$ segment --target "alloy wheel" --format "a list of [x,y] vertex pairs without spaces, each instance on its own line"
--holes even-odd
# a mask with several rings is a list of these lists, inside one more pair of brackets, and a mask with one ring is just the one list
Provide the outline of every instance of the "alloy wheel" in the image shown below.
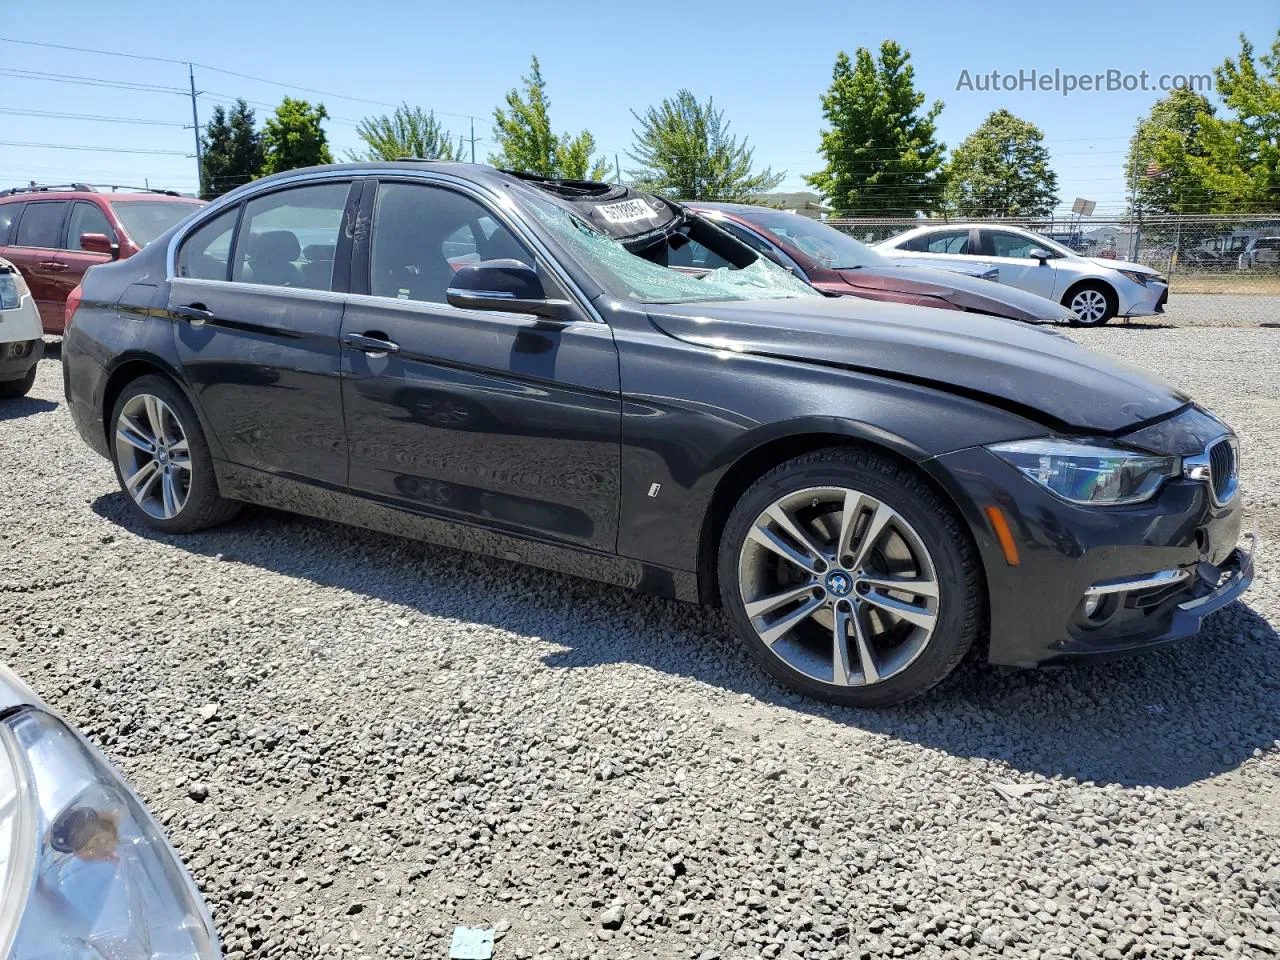
[[739,555],[739,592],[748,618],[760,641],[789,667],[813,679],[838,686],[862,686],[880,683],[904,671],[926,648],[939,620],[940,588],[934,564],[920,537],[903,516],[884,502],[859,491],[839,486],[802,489],[776,500],[757,517],[747,533]]
[[187,501],[191,487],[191,462],[188,441],[180,421],[164,400],[149,394],[138,394],[127,401],[121,409],[116,426],[115,453],[125,490],[145,513],[156,519],[171,520],[181,512]]
[[1099,290],[1089,288],[1080,291],[1071,299],[1070,308],[1077,316],[1082,323],[1093,324],[1102,321],[1107,312],[1107,301],[1105,295]]

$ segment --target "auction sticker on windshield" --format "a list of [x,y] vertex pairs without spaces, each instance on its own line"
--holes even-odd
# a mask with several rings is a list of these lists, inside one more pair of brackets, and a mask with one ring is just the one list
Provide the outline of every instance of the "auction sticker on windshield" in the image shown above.
[[597,211],[609,222],[615,224],[625,224],[647,219],[653,219],[658,215],[643,199],[629,199],[619,202],[597,207]]

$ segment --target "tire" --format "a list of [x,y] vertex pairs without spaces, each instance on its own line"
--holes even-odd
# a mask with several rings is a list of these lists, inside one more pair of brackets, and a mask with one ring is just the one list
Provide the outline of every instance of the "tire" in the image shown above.
[[[836,704],[861,707],[882,707],[920,696],[948,676],[971,649],[985,621],[985,595],[977,552],[953,511],[922,477],[887,457],[865,449],[830,448],[786,461],[757,480],[739,499],[722,530],[718,561],[721,600],[744,644],[771,675],[798,692]],[[814,574],[764,541],[779,540],[808,562],[816,550],[826,557]],[[809,551],[794,549],[802,541],[773,519],[780,510],[810,545]],[[886,583],[906,583],[922,592],[883,589]],[[796,598],[779,607],[772,605],[795,590]],[[843,658],[839,653],[840,624],[844,629]],[[845,513],[855,519],[846,535]],[[782,635],[765,637],[787,626]]]
[[0,382],[0,399],[14,399],[26,396],[33,386],[36,378],[38,364],[33,364],[26,376],[20,379]]
[[1073,327],[1100,327],[1114,317],[1118,309],[1118,299],[1114,289],[1100,281],[1087,281],[1072,287],[1063,298],[1062,304],[1072,311],[1074,318],[1069,322]]
[[[110,423],[110,447],[117,478],[133,515],[147,525],[167,533],[188,533],[224,523],[239,511],[239,504],[220,497],[209,449],[193,407],[175,383],[160,375],[145,375],[126,385],[113,406]],[[144,448],[149,440],[152,450],[148,453]],[[163,437],[163,443],[155,443],[157,435]]]

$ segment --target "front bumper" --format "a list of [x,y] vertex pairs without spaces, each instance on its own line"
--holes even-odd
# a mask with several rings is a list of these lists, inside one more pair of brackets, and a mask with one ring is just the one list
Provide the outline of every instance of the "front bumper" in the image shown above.
[[1126,280],[1125,289],[1119,289],[1120,299],[1118,315],[1126,317],[1152,315],[1164,312],[1164,307],[1168,300],[1168,285],[1161,283],[1150,283],[1144,286]]
[[[1168,480],[1155,497],[1145,503],[1119,507],[1090,507],[1071,504],[1048,493],[983,448],[971,448],[937,458],[927,466],[950,491],[965,515],[982,558],[987,581],[990,618],[989,658],[992,663],[1028,667],[1085,657],[1124,653],[1197,633],[1204,617],[1232,601],[1247,589],[1253,578],[1251,539],[1241,548],[1242,498],[1238,493],[1225,506],[1214,505],[1206,482],[1180,478]],[[1108,595],[1101,622],[1084,618],[1081,605],[1086,592],[1097,585],[1148,577],[1161,571],[1186,571],[1186,575],[1169,583]],[[1011,558],[1002,547],[987,510],[995,506],[1005,519],[1017,553]]]
[[0,342],[0,383],[25,378],[30,370],[43,357],[44,345],[42,338],[35,338],[35,340]]

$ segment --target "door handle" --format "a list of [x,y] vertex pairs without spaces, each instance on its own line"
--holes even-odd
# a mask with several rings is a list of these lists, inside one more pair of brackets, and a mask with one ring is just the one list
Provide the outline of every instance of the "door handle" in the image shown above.
[[378,331],[370,331],[369,334],[347,333],[342,338],[345,345],[366,353],[374,357],[384,356],[390,353],[398,353],[401,345],[393,341],[386,339],[385,335]]
[[194,327],[201,327],[206,323],[215,319],[214,313],[197,304],[173,308],[172,313],[175,317],[186,320]]
[[49,270],[57,272],[65,271],[68,267],[67,264],[54,261],[46,261],[38,263],[40,264],[38,265]]

